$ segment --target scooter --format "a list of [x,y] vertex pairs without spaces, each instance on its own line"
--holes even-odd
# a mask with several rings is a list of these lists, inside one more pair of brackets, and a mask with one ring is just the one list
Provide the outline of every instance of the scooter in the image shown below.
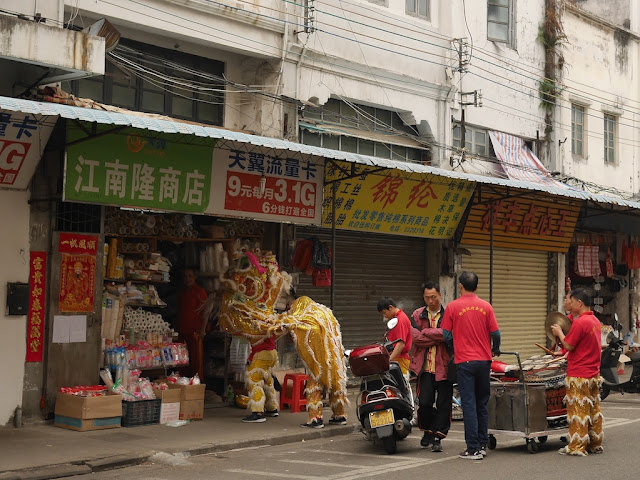
[[618,391],[622,393],[640,393],[640,351],[629,355],[632,367],[632,372],[629,380],[621,383],[618,374],[617,367],[620,357],[623,352],[623,346],[627,343],[619,337],[622,327],[618,322],[617,313],[614,316],[614,330],[607,336],[607,347],[602,351],[600,372],[603,382],[600,388],[600,394],[601,400],[605,399],[611,391]]
[[[385,450],[389,455],[397,452],[397,441],[406,438],[410,433],[412,429],[411,421],[413,417],[414,405],[411,389],[404,377],[398,362],[389,362],[389,355],[397,341],[364,346],[345,353],[349,359],[349,364],[354,375],[361,377],[360,392],[357,398],[356,415],[361,424],[363,433],[367,439],[374,442],[381,441]],[[392,323],[395,319],[391,319],[388,324],[389,329],[396,325]]]

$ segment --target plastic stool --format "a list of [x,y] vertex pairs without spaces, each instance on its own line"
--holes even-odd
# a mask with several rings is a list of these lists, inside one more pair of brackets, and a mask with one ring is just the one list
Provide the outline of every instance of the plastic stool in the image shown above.
[[[309,376],[305,374],[286,374],[283,381],[280,399],[280,409],[282,410],[285,405],[290,405],[292,413],[299,412],[305,410],[307,401],[304,392],[306,382]],[[287,387],[290,380],[292,383],[291,396],[288,395],[288,389]]]

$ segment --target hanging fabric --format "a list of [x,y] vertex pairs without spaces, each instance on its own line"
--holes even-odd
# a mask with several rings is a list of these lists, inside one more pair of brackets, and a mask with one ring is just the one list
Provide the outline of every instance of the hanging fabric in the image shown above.
[[614,267],[611,249],[610,246],[607,251],[607,253],[605,261],[605,270],[606,268],[605,274],[608,278],[613,277],[614,273]]
[[584,245],[576,247],[576,255],[575,268],[578,275],[582,277],[595,277],[599,276],[601,272],[599,258],[599,246],[595,245]]

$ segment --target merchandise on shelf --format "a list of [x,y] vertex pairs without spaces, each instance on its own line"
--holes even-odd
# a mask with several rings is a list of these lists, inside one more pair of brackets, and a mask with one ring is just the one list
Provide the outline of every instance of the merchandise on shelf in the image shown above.
[[[138,338],[140,336],[147,338],[148,334],[158,334],[164,337],[171,338],[175,333],[171,328],[168,322],[164,321],[160,314],[147,311],[142,308],[136,309],[126,306],[124,310],[124,320],[123,327],[125,331],[130,331],[132,328]],[[151,343],[151,339],[147,340]]]
[[186,214],[155,214],[143,212],[128,211],[124,211],[118,208],[108,208],[105,213],[106,217],[105,226],[105,234],[110,235],[133,236],[154,236],[163,235],[177,237],[195,238],[198,237],[198,233],[193,224],[191,215]]
[[103,385],[92,385],[90,386],[85,386],[63,387],[59,388],[59,392],[83,397],[88,397],[105,396],[107,392],[107,386]]
[[189,365],[189,356],[186,344],[174,343],[159,345],[154,346],[145,342],[139,342],[135,345],[117,346],[112,348],[108,347],[104,350],[105,360],[105,364],[117,372],[127,368],[137,368],[146,369],[175,366]]

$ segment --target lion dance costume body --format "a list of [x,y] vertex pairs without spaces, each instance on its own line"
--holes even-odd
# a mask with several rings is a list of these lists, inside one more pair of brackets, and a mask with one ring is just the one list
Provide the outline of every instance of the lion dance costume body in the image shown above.
[[[250,252],[241,254],[236,264],[222,280],[225,288],[215,308],[208,307],[210,316],[216,316],[212,312],[217,310],[219,325],[227,332],[247,338],[253,347],[272,337],[277,338],[289,333],[306,368],[309,377],[305,393],[307,399],[308,425],[322,425],[322,399],[324,389],[328,394],[334,419],[346,418],[345,408],[348,404],[346,384],[346,367],[339,324],[330,309],[304,296],[295,300],[285,313],[275,313],[274,306],[282,291],[289,291],[292,278],[285,272],[280,271],[274,255],[257,256]],[[271,368],[266,371],[250,371],[245,381],[250,395],[249,408],[253,411],[253,403],[272,403],[273,386],[271,382]],[[268,410],[274,407],[267,405]]]

